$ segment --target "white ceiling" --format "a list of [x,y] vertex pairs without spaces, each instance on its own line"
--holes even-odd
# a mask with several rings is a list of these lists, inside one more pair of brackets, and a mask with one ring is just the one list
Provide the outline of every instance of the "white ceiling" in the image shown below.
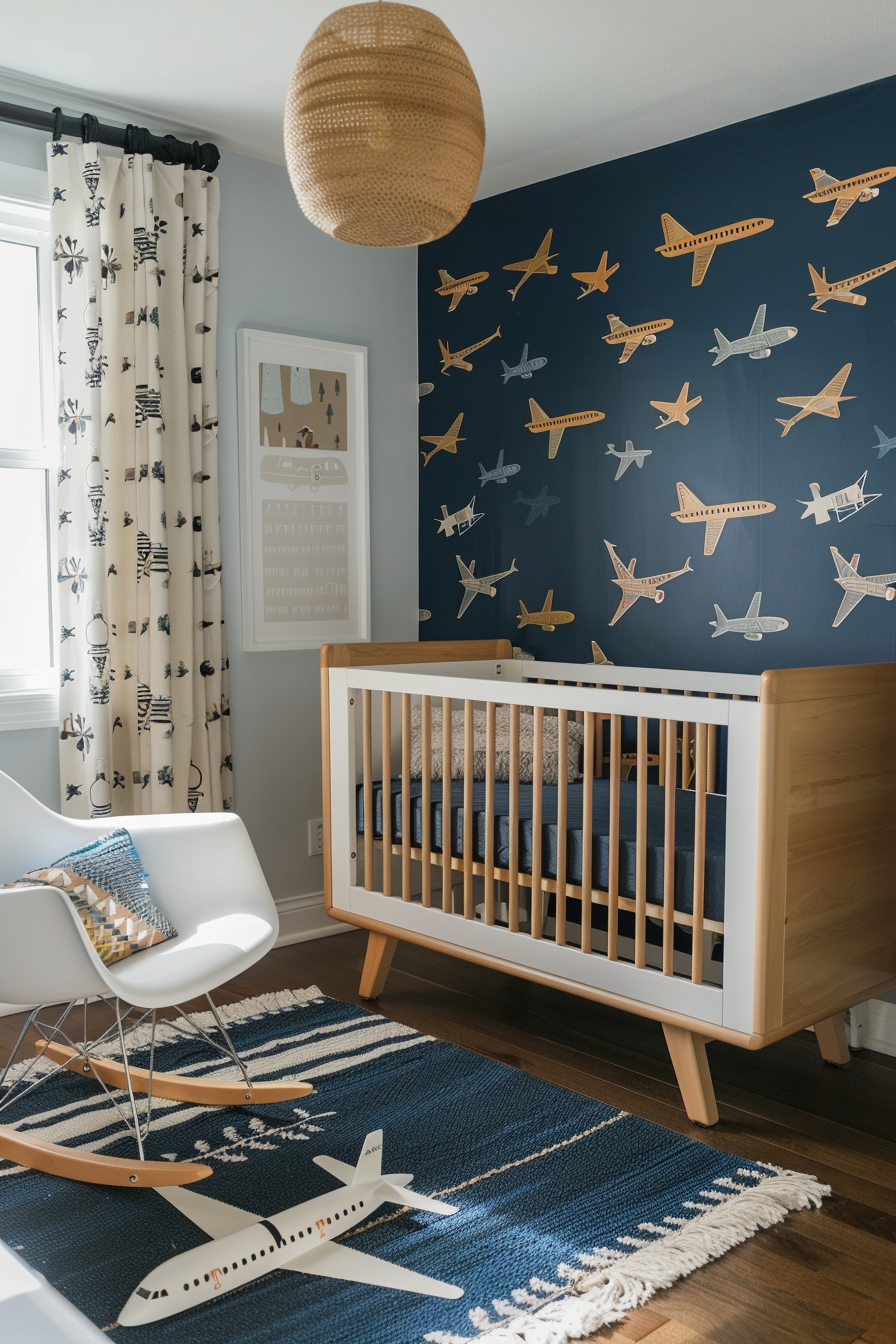
[[[482,89],[487,131],[485,164],[479,195],[487,195],[644,149],[896,73],[896,3],[892,0],[532,0],[428,0],[428,6],[448,24],[468,55]],[[0,88],[50,107],[57,92],[67,111],[122,112],[129,119],[274,161],[282,161],[282,108],[293,64],[316,25],[335,7],[334,0],[118,0],[108,14],[73,7],[70,0],[42,0],[36,5],[4,3]]]

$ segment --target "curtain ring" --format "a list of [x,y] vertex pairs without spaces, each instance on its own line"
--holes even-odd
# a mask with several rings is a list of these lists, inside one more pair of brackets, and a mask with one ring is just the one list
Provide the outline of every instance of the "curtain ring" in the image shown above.
[[84,114],[81,119],[82,129],[82,137],[83,143],[92,143],[98,139],[99,129],[99,120],[95,115],[89,114]]
[[192,142],[192,162],[191,166],[198,171],[203,167],[203,157],[202,148],[198,140]]
[[133,134],[135,128],[133,124],[128,123],[125,129],[123,150],[126,155],[131,155],[134,153]]
[[53,109],[54,121],[52,137],[55,142],[61,140],[63,131],[62,127],[63,119],[63,113],[61,107],[58,106]]

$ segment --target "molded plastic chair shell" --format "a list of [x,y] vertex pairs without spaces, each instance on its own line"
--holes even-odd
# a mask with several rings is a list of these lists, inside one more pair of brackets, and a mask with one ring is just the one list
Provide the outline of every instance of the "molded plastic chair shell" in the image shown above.
[[60,1002],[110,992],[138,1008],[163,1008],[202,995],[250,967],[272,947],[278,935],[278,913],[248,834],[239,816],[229,813],[118,817],[86,821],[65,818],[47,808],[9,777],[0,771],[0,883],[15,881],[28,871],[49,865],[58,857],[122,826],[130,831],[148,877],[151,898],[178,930],[178,936],[106,967],[96,955],[73,906],[63,894],[43,886],[0,890],[0,1002],[28,1005]]

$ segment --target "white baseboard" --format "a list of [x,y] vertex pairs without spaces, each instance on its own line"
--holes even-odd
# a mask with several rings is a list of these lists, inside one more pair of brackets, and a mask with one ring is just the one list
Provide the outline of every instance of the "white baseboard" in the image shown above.
[[896,1057],[896,1003],[883,1000],[874,1000],[867,1003],[866,1025],[862,1037],[862,1043],[865,1048]]
[[277,947],[308,941],[350,931],[354,926],[330,918],[325,912],[323,892],[277,899],[276,903],[280,924],[280,933],[276,943]]

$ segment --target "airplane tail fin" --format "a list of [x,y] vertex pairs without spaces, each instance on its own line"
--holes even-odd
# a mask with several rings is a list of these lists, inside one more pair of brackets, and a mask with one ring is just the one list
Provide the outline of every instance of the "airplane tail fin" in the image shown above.
[[352,1177],[351,1184],[357,1185],[377,1179],[381,1176],[382,1168],[382,1153],[383,1133],[381,1129],[368,1134],[366,1138]]
[[530,414],[533,421],[543,422],[548,420],[548,416],[537,403],[534,399],[529,398]]
[[446,344],[439,338],[438,342],[440,349],[442,360],[446,361],[449,357],[450,352]]
[[512,375],[512,371],[504,360],[502,360],[503,374],[503,380],[505,385]]
[[731,344],[719,329],[714,329],[717,345],[710,350],[710,353],[716,353],[716,358],[713,363],[713,367],[722,362],[730,356],[731,352]]
[[718,605],[714,603],[714,609],[716,613],[716,621],[711,621],[710,624],[716,627],[711,638],[715,638],[725,633],[728,629],[728,623],[726,617]]
[[480,476],[480,486],[483,486],[487,482],[488,474],[482,463],[479,464]]
[[675,220],[670,214],[664,213],[661,217],[665,240],[667,246],[673,243],[692,238],[692,234]]
[[826,267],[823,267],[820,276],[811,263],[808,263],[808,268],[810,272],[810,279],[815,291],[827,285],[826,276]]

